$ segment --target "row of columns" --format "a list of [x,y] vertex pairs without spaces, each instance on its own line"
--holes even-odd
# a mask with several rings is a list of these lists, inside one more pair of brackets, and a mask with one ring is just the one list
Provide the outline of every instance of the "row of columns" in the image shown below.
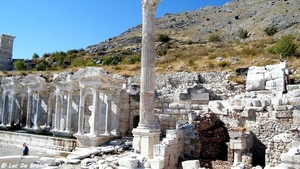
[[[20,123],[21,119],[24,95],[22,92],[16,91],[3,91],[2,99],[3,99],[2,105],[1,116],[1,126],[3,126],[10,127],[16,123]],[[17,104],[18,101],[20,101],[21,102]],[[21,97],[21,99],[20,99],[17,97]],[[15,113],[16,111],[17,113],[17,114]],[[18,108],[17,106],[18,104]]]

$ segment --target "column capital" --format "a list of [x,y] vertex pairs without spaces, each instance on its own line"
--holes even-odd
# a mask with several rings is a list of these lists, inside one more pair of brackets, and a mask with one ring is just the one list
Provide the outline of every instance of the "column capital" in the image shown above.
[[163,0],[142,0],[143,8],[143,10],[146,10],[148,12],[153,13],[155,14],[158,4],[158,3],[162,1]]

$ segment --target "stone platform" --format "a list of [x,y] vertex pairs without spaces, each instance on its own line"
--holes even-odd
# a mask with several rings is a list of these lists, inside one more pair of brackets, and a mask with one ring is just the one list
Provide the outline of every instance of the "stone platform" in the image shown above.
[[46,149],[64,151],[69,151],[73,149],[77,146],[76,139],[72,139],[59,137],[48,136],[42,135],[23,133],[4,131],[0,131],[0,144],[3,145],[21,145],[26,142],[30,147],[33,147],[42,149]]

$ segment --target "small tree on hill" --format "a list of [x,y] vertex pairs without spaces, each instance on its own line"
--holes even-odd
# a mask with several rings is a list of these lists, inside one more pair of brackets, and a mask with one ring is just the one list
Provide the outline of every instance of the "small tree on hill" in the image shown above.
[[247,30],[245,30],[241,28],[238,30],[238,36],[242,39],[247,39],[250,35]]
[[14,62],[14,66],[18,71],[22,71],[26,70],[27,66],[25,62],[26,61],[20,60],[18,60]]
[[267,27],[264,31],[268,36],[272,36],[278,32],[278,31],[277,27],[273,26],[269,27]]
[[280,56],[280,60],[283,57],[290,56],[294,55],[298,47],[296,43],[294,41],[295,38],[293,36],[289,35],[285,35],[278,40],[275,45],[270,48],[269,47],[269,52],[272,53],[279,54]]
[[39,57],[40,56],[36,53],[34,53],[32,57],[32,59],[38,59]]
[[170,41],[170,37],[166,34],[158,34],[157,39],[158,42],[162,42],[166,43]]

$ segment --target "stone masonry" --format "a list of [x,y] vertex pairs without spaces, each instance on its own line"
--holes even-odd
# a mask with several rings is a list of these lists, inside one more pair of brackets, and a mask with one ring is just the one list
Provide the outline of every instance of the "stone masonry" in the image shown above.
[[[245,86],[237,84],[228,80],[232,74],[228,72],[194,73],[181,72],[171,74],[157,75],[155,83],[154,117],[155,127],[161,130],[160,141],[153,146],[153,158],[149,163],[155,168],[170,168],[182,166],[198,166],[197,162],[185,162],[189,160],[199,160],[199,166],[210,168],[216,164],[237,167],[251,168],[259,165],[268,169],[280,165],[287,165],[297,168],[291,159],[297,158],[299,145],[298,139],[300,122],[299,118],[300,102],[299,96],[300,86],[296,85],[286,85],[286,93],[282,92],[283,88],[274,86],[272,89],[252,90],[245,91]],[[111,134],[109,139],[122,136],[132,136],[132,129],[138,127],[139,121],[140,77],[123,78],[119,76],[106,74],[104,70],[97,68],[86,68],[74,73],[63,73],[56,75],[52,82],[47,82],[42,76],[34,75],[28,75],[24,77],[3,77],[1,83],[1,107],[0,117],[1,129],[8,130],[23,130],[29,133],[51,134],[55,136],[66,136],[77,139],[77,146],[98,146]],[[276,72],[283,69],[279,66],[274,65]],[[249,71],[256,71],[254,67]],[[267,72],[272,75],[272,71]]]
[[13,43],[15,36],[10,35],[2,34],[2,36],[0,36],[0,70],[12,70],[13,67],[12,62],[13,44]]

